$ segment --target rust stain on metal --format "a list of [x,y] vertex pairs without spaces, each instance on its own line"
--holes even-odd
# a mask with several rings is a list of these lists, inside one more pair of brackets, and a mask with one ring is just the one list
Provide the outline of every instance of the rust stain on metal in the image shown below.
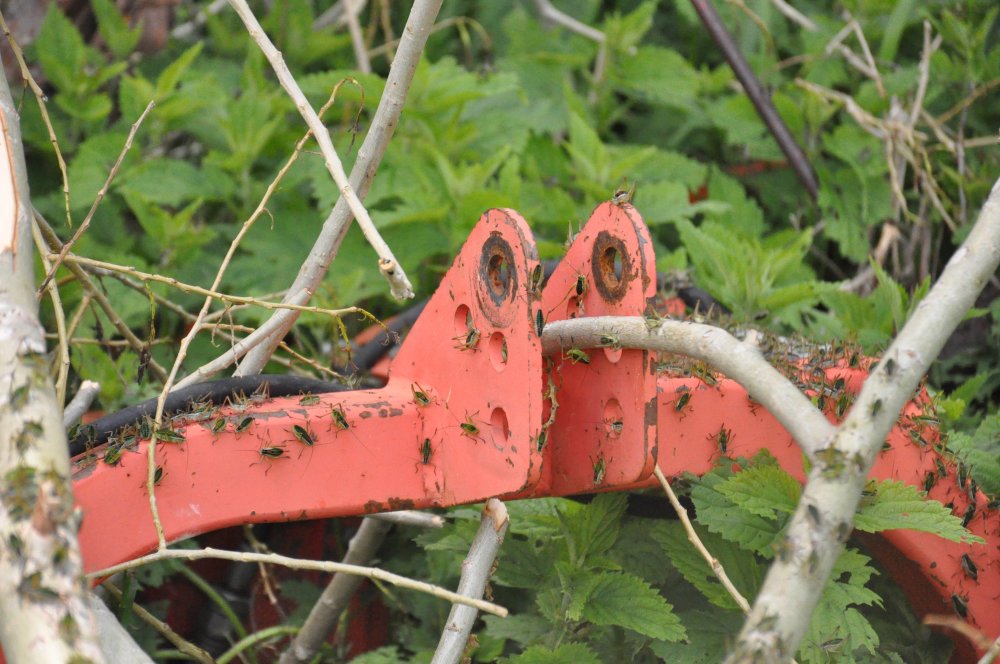
[[[591,265],[595,286],[605,301],[612,303],[620,301],[628,292],[630,283],[635,277],[632,265],[632,258],[629,254],[623,241],[605,230],[601,230],[598,234],[592,247]],[[620,261],[621,270],[619,275],[615,267],[616,259]]]

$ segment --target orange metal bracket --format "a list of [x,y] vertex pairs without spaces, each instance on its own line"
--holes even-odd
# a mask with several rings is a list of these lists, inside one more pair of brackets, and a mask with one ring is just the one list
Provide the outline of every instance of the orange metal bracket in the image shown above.
[[[667,474],[705,473],[719,457],[718,433],[728,430],[728,454],[748,456],[767,448],[789,472],[803,480],[801,455],[788,433],[735,383],[721,378],[713,386],[695,378],[657,375],[655,356],[644,351],[619,349],[611,337],[604,348],[543,358],[539,337],[545,322],[578,316],[641,315],[655,294],[655,262],[648,232],[634,207],[607,203],[598,207],[543,290],[535,245],[528,225],[512,210],[490,210],[481,219],[393,361],[386,386],[381,389],[274,399],[259,398],[175,417],[156,448],[156,464],[162,471],[155,495],[168,542],[234,524],[355,515],[398,509],[458,505],[492,497],[553,496],[654,485],[649,478],[656,459]],[[1000,559],[1000,520],[981,494],[972,501],[957,481],[954,466],[931,448],[936,434],[917,419],[919,404],[909,406],[872,474],[922,486],[929,473],[945,472],[930,491],[931,497],[952,504],[987,545],[960,545],[914,531],[889,531],[873,539],[873,548],[921,613],[955,612],[953,595],[961,600],[968,621],[992,636],[1000,632]],[[95,571],[154,550],[156,542],[145,485],[147,440],[118,441],[75,459],[74,492],[85,516],[80,534],[86,571]],[[847,370],[847,389],[857,390],[865,373]],[[964,554],[975,562],[978,579],[961,567]]]

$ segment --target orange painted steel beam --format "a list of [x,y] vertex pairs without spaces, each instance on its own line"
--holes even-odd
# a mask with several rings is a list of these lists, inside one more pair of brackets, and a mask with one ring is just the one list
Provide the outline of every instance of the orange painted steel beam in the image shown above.
[[[442,507],[481,501],[489,497],[555,496],[647,486],[656,459],[668,475],[706,472],[720,456],[716,437],[723,426],[731,433],[727,453],[749,457],[762,448],[769,450],[790,473],[803,480],[801,453],[789,434],[735,382],[721,379],[712,387],[698,379],[656,375],[656,357],[647,351],[618,349],[610,338],[606,348],[542,357],[539,335],[545,322],[579,316],[641,315],[655,298],[655,262],[648,233],[634,207],[607,203],[598,207],[543,290],[536,248],[528,225],[512,210],[492,210],[484,214],[393,361],[386,386],[380,389],[251,401],[176,417],[168,427],[184,442],[159,442],[155,455],[162,474],[155,492],[168,542],[235,524],[356,515],[406,508]],[[985,546],[959,545],[922,533],[894,530],[873,538],[875,551],[920,612],[953,613],[952,594],[966,602],[968,621],[990,635],[1000,634],[1000,613],[994,609],[1000,592],[1000,521],[980,494],[970,515],[970,530],[988,541]],[[74,492],[84,515],[80,537],[86,571],[92,572],[154,550],[156,543],[145,486],[147,439],[118,450],[107,445],[75,459]],[[945,470],[929,494],[964,515],[971,501],[955,480],[955,469],[932,449],[935,434],[914,418],[920,406],[913,404],[889,438],[890,449],[880,456],[872,475],[922,486],[928,473]],[[976,581],[961,568],[961,556],[969,555],[979,569]],[[865,373],[846,372],[846,390],[857,390]]]

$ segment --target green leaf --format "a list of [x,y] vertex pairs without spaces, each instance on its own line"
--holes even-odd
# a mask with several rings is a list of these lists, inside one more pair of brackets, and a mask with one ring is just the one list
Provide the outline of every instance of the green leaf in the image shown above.
[[986,416],[971,435],[964,432],[953,432],[948,435],[948,448],[967,466],[971,468],[972,475],[982,490],[993,496],[1000,494],[1000,413],[991,413]]
[[142,24],[130,29],[127,20],[117,9],[111,0],[92,0],[91,4],[97,20],[99,32],[116,58],[123,59],[132,52],[142,35]]
[[355,657],[350,660],[351,664],[395,664],[404,660],[400,651],[397,646],[387,646],[366,652]]
[[539,641],[551,630],[551,625],[535,615],[522,614],[518,615],[514,614],[505,618],[489,615],[483,617],[486,627],[486,633],[494,638],[510,640],[522,645],[530,645]]
[[[673,522],[651,531],[650,535],[663,549],[673,566],[713,604],[724,609],[738,611],[739,607],[715,576],[709,565],[688,539],[682,524]],[[696,525],[695,529],[704,545],[721,564],[732,582],[744,596],[751,600],[755,596],[762,578],[762,571],[753,554]]]
[[867,503],[863,502],[855,519],[855,528],[865,532],[878,532],[894,529],[908,529],[929,532],[949,540],[958,542],[979,543],[984,541],[961,526],[961,520],[939,502],[925,499],[918,488],[896,480],[884,480],[878,484],[874,497]]
[[590,557],[606,553],[617,540],[622,516],[627,504],[627,496],[623,493],[606,493],[599,495],[582,510],[574,514],[563,514],[562,520],[566,529],[571,554],[570,561],[582,567]]
[[562,644],[553,650],[543,646],[533,646],[525,650],[522,654],[502,660],[508,664],[601,664],[596,654],[584,644],[580,643]]
[[72,90],[79,85],[79,78],[85,67],[87,58],[87,49],[81,36],[73,24],[61,11],[58,3],[50,3],[44,20],[34,43],[38,60],[47,78],[60,90]]
[[155,87],[155,97],[158,103],[162,101],[173,92],[188,70],[195,59],[200,54],[204,42],[197,42],[186,50],[160,73],[157,79]]
[[618,91],[629,94],[642,101],[668,106],[686,106],[692,103],[698,91],[698,73],[685,58],[672,49],[656,46],[643,46],[638,48],[635,54],[622,54],[612,77],[612,84]]
[[715,489],[741,508],[755,515],[773,520],[778,518],[778,514],[791,514],[796,508],[802,488],[799,482],[775,463],[758,463],[737,473],[726,481],[716,484]]
[[732,472],[717,470],[705,475],[692,489],[691,497],[695,504],[699,522],[703,524],[712,532],[717,533],[730,542],[735,542],[748,549],[766,555],[771,555],[771,545],[775,540],[781,528],[779,523],[750,513],[743,510],[729,498],[717,490],[717,486]]
[[738,632],[743,622],[742,614],[735,612],[686,611],[679,614],[687,633],[687,642],[653,641],[649,646],[651,651],[665,662],[674,662],[688,664],[716,664],[724,660],[732,643],[733,635]]
[[190,162],[166,158],[155,158],[147,161],[123,174],[118,184],[118,189],[125,193],[140,195],[149,201],[166,205],[175,206],[197,197],[209,199],[223,199],[232,194],[235,186],[231,179],[219,169],[208,167],[200,169],[194,166]]
[[598,625],[614,625],[626,628],[652,638],[668,641],[678,641],[685,638],[685,631],[670,605],[659,593],[640,578],[626,573],[603,573],[600,580],[594,588],[583,612],[583,617]]

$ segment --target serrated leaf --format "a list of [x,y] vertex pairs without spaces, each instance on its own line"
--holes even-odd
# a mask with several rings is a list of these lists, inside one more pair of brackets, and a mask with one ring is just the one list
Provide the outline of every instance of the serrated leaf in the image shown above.
[[601,664],[596,654],[584,644],[580,643],[562,644],[553,650],[543,646],[532,646],[519,655],[502,660],[508,664]]
[[755,515],[771,519],[777,519],[779,514],[789,514],[795,511],[802,488],[797,480],[776,464],[757,464],[740,472],[715,486],[716,491],[729,498],[733,503]]
[[960,519],[938,501],[925,499],[918,488],[896,480],[884,480],[878,484],[874,497],[860,508],[854,523],[856,529],[866,532],[878,532],[894,529],[908,529],[929,532],[951,541],[973,543],[980,543],[984,541],[962,527]]
[[574,514],[561,516],[566,529],[571,562],[583,567],[591,556],[603,554],[609,550],[617,539],[621,520],[627,504],[627,496],[623,493],[607,493],[599,495],[588,505]]
[[668,641],[677,641],[685,638],[685,629],[669,604],[659,593],[640,578],[626,573],[603,573],[594,588],[583,612],[583,617],[598,625],[613,625],[623,627],[653,638]]
[[538,641],[551,630],[551,624],[539,619],[537,615],[511,615],[505,618],[489,615],[483,617],[486,627],[486,633],[494,638],[510,640],[523,645],[530,645]]
[[972,474],[981,489],[991,495],[1000,494],[1000,413],[991,413],[982,420],[974,433],[954,432],[948,435],[948,448],[971,469]]
[[166,97],[172,93],[187,71],[202,50],[203,42],[197,42],[186,50],[160,73],[155,84],[155,96],[158,103],[164,101]]
[[691,497],[695,504],[699,522],[703,524],[711,531],[717,533],[727,540],[737,543],[753,552],[770,554],[770,547],[780,530],[778,522],[743,511],[730,499],[716,490],[715,485],[721,482],[723,478],[713,473],[703,477],[701,481],[692,488]]
[[[713,604],[724,609],[739,611],[739,607],[715,576],[708,563],[689,541],[682,525],[674,522],[649,534],[663,549],[673,566]],[[724,540],[718,535],[708,532],[703,528],[695,526],[702,543],[720,563],[733,583],[749,601],[756,595],[763,573],[754,555],[739,548],[736,544]]]
[[559,576],[563,589],[568,596],[564,603],[565,611],[564,615],[567,620],[575,622],[580,621],[584,608],[591,597],[593,592],[602,581],[602,575],[575,567],[566,561],[558,561],[555,566],[555,570]]
[[58,3],[50,3],[44,20],[35,41],[35,45],[37,58],[47,78],[60,90],[73,90],[77,84],[77,79],[84,69],[87,56],[87,49],[81,36],[75,27],[59,8]]
[[686,642],[653,641],[649,646],[650,650],[665,662],[682,662],[686,664],[716,664],[724,660],[732,643],[733,637],[738,632],[743,621],[742,614],[733,612],[688,611],[678,614],[687,632]]
[[110,0],[92,0],[91,5],[97,20],[99,32],[116,58],[123,59],[132,52],[142,35],[142,26],[138,25],[134,28],[129,28],[128,21],[117,9]]

